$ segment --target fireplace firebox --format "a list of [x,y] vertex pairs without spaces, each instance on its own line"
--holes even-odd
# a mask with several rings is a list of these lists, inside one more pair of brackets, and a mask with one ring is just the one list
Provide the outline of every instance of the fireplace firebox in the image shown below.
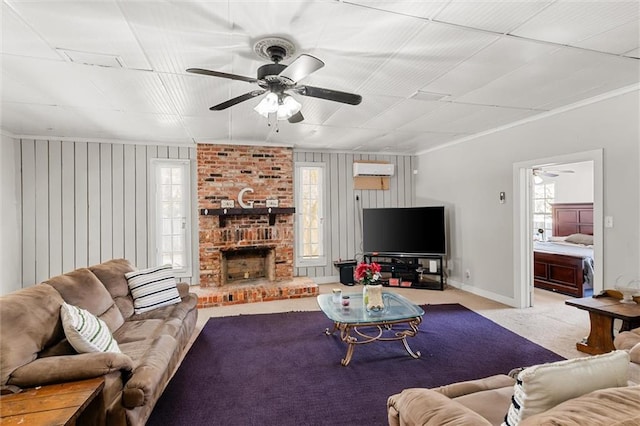
[[221,263],[220,286],[238,283],[244,283],[251,280],[260,280],[275,281],[275,247],[271,246],[246,246],[242,247],[225,248],[221,250]]

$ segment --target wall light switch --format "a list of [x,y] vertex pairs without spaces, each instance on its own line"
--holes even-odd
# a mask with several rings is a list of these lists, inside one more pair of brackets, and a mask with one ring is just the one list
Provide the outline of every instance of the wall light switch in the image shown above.
[[506,201],[506,193],[504,192],[500,192],[499,195],[499,200],[501,204],[504,204]]
[[605,228],[613,228],[614,226],[613,217],[611,216],[605,216],[604,220],[604,224]]

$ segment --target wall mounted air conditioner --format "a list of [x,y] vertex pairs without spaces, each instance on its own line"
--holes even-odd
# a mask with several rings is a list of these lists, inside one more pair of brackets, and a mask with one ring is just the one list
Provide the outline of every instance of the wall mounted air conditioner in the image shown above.
[[363,176],[394,176],[394,164],[384,163],[363,163],[353,162],[353,169],[354,177]]

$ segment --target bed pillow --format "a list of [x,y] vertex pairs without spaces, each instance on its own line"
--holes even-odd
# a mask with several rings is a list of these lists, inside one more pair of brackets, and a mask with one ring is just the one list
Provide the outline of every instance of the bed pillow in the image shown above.
[[179,303],[181,299],[178,292],[174,275],[171,265],[165,265],[161,266],[129,272],[125,274],[132,296],[134,303],[134,310],[137,315],[160,307]]
[[505,417],[504,426],[515,426],[526,418],[548,410],[565,401],[599,389],[627,386],[629,362],[629,354],[625,351],[618,350],[602,355],[590,356],[551,363],[542,364],[526,368],[518,374],[511,405]]
[[580,233],[575,233],[577,234],[572,234],[566,237],[564,241],[576,244],[589,245],[593,245],[593,235],[582,234]]
[[121,352],[106,323],[86,310],[70,304],[62,303],[60,310],[64,333],[68,341],[75,350],[79,353],[104,352]]

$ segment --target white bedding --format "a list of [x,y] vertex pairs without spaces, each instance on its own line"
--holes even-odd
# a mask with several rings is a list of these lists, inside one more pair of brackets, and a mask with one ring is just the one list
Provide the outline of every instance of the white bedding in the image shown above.
[[580,257],[588,257],[593,258],[593,246],[588,246],[561,241],[555,242],[550,242],[534,241],[534,251],[538,251],[552,253],[563,254]]
[[562,254],[583,258],[583,281],[586,286],[592,286],[593,280],[593,269],[594,265],[593,254],[593,246],[588,246],[560,241],[550,242],[534,241],[534,252],[543,252],[555,254]]

